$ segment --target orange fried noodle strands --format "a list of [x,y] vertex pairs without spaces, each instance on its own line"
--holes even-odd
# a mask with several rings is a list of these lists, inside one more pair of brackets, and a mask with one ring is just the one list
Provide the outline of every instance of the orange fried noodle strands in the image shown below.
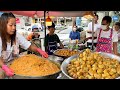
[[43,58],[37,56],[33,54],[28,54],[30,55],[26,55],[19,58],[14,61],[13,62],[10,66],[10,68],[14,70],[15,74],[25,76],[44,76],[53,74],[59,71],[60,71],[59,67],[55,64],[50,61]]

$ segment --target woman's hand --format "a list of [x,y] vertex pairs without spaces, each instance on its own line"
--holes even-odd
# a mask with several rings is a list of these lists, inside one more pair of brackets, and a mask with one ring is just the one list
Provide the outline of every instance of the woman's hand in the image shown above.
[[14,75],[14,73],[12,69],[11,69],[6,65],[2,65],[2,68],[5,72],[7,76],[11,76],[10,77]]
[[30,51],[37,52],[43,56],[43,57],[48,58],[48,54],[47,53],[36,46],[34,45],[30,45],[30,47],[28,48]]
[[48,58],[48,54],[44,51],[39,48],[35,49],[38,51],[36,52],[39,52],[43,57]]

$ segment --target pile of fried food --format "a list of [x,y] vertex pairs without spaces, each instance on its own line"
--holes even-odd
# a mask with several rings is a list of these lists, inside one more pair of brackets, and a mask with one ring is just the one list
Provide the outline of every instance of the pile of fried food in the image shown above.
[[10,68],[14,70],[15,74],[23,76],[44,76],[54,74],[60,71],[60,69],[57,64],[54,63],[41,57],[39,57],[33,54],[29,54],[29,55],[22,56],[19,58],[18,58],[11,63]]
[[114,79],[120,76],[120,64],[118,60],[114,59],[112,59],[108,57],[103,56],[96,52],[92,52],[88,49],[87,49],[82,53],[80,53],[78,58],[73,59],[70,63],[67,68],[68,73],[72,78],[79,79]]
[[72,56],[76,54],[80,54],[79,53],[78,51],[73,51],[66,49],[60,49],[56,51],[55,54],[61,56],[68,57]]

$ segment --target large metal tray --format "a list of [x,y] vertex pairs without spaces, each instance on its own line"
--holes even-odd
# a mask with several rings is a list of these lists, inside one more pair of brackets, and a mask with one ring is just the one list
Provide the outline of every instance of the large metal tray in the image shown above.
[[[61,69],[62,73],[70,79],[75,79],[73,78],[72,77],[68,75],[68,73],[66,69],[71,60],[73,60],[73,59],[78,57],[78,55],[73,55],[75,56],[72,56],[63,61],[61,65]],[[101,52],[98,52],[102,55],[108,57],[113,59],[113,58],[119,61],[120,63],[120,57],[113,54]],[[119,77],[115,79],[120,79],[120,77]]]
[[[16,75],[12,76],[12,79],[57,79],[57,78],[61,72],[61,70],[53,74],[44,76],[27,76],[15,74]],[[60,69],[60,64],[54,61],[50,60],[52,62],[58,66]],[[9,65],[15,60],[13,60],[6,65]]]
[[[69,57],[72,57],[70,56],[62,56],[55,53],[59,50],[69,50],[67,49],[58,49],[56,50],[52,53],[56,56],[61,57],[65,59]],[[78,52],[80,52],[79,49]]]

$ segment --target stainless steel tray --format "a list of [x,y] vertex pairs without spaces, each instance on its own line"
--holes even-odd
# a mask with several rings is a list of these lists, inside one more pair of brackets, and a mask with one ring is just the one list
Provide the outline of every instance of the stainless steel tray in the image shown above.
[[[61,72],[61,70],[53,74],[44,76],[27,76],[15,74],[13,77],[10,78],[15,79],[57,79],[57,78]],[[60,64],[54,61],[50,60],[50,61],[54,63],[60,68]],[[12,62],[8,62],[8,66],[9,65],[15,60],[10,61]]]
[[[75,79],[71,77],[68,75],[68,73],[66,69],[71,60],[73,60],[73,59],[78,57],[78,55],[73,55],[75,56],[72,56],[63,61],[61,65],[61,70],[64,75],[70,79]],[[113,54],[101,52],[98,52],[102,55],[108,57],[113,59],[113,58],[119,61],[120,63],[120,57]],[[120,77],[119,77],[115,79],[120,79]]]
[[[56,50],[52,53],[56,56],[61,57],[66,59],[67,58],[72,56],[64,56],[58,55],[55,53],[59,50],[69,50],[67,49],[58,49]],[[78,52],[80,52],[79,49]]]

